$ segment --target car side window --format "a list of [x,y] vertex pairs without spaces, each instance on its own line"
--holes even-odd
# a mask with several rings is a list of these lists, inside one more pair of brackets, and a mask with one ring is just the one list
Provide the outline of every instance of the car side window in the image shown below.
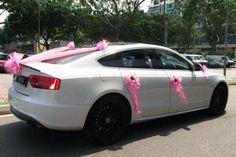
[[98,60],[99,63],[105,66],[114,67],[120,67],[121,65],[121,53],[116,53],[105,57]]
[[121,67],[132,68],[143,68],[152,69],[154,66],[154,62],[153,62],[155,58],[154,57],[154,50],[152,49],[138,49],[134,50],[130,50],[121,52]]
[[174,53],[164,50],[157,49],[156,48],[155,53],[160,58],[163,65],[164,70],[165,69],[169,69],[184,70],[190,70],[191,68],[190,69],[190,64],[183,58],[179,56]]

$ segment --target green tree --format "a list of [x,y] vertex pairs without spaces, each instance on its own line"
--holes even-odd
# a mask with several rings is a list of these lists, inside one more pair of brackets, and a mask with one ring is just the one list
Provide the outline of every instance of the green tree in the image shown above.
[[211,51],[214,53],[216,50],[216,45],[224,42],[224,28],[226,11],[225,7],[226,5],[224,0],[205,0],[201,2],[202,13],[203,29],[204,29],[206,36],[207,40],[208,38],[209,45],[211,45]]
[[[74,21],[78,21],[79,15],[78,9],[80,4],[76,4],[73,0],[33,0],[29,1],[23,0],[4,0],[5,7],[10,14],[7,19],[10,28],[15,31],[14,40],[34,40],[38,41],[39,37],[35,37],[40,33],[40,37],[43,41],[42,45],[44,45],[48,50],[50,43],[56,40],[61,39],[72,39],[81,35],[79,31],[79,23]],[[77,7],[75,10],[75,6]]]
[[116,0],[81,0],[81,4],[82,2],[83,6],[88,7],[92,10],[94,14],[101,14],[104,18],[107,24],[113,31],[111,32],[114,32],[114,36],[113,40],[114,40],[118,41],[120,37],[120,33],[122,29],[126,24],[130,22],[136,13],[137,13],[140,6],[145,0],[128,0],[124,1]]

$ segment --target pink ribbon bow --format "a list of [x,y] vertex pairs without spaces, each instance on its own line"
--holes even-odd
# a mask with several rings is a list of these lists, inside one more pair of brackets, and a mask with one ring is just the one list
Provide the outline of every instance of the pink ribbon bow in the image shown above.
[[[70,42],[66,47],[61,47],[53,49],[27,58],[22,60],[18,60],[16,57],[15,53],[10,55],[10,58],[7,62],[6,60],[5,68],[8,73],[10,73],[18,75],[21,73],[22,69],[22,65],[23,65],[30,62],[34,62],[49,61],[57,59],[61,59],[75,55],[83,53],[86,53],[96,51],[100,51],[106,49],[106,48],[108,45],[110,43],[105,40],[102,40],[102,41],[98,43],[96,47],[90,48],[84,48],[76,50],[70,50],[75,48],[74,42]],[[68,50],[70,51],[67,51]]]
[[139,104],[137,96],[137,92],[140,87],[140,85],[139,78],[135,76],[127,76],[123,78],[124,81],[126,86],[128,89],[130,93],[133,100],[134,105],[136,114],[139,116],[141,115],[141,112],[139,108]]
[[19,74],[21,73],[22,69],[20,65],[20,63],[16,56],[17,56],[16,52],[15,52],[13,53],[12,53],[8,56],[11,58],[7,60],[4,65],[5,70],[9,73],[18,75]]
[[170,78],[171,83],[171,87],[175,90],[179,97],[181,102],[184,104],[185,104],[189,103],[187,101],[187,99],[184,92],[182,85],[182,78],[178,77],[179,78],[175,77],[171,77],[173,78]]
[[204,75],[205,80],[208,76],[208,69],[204,64],[202,67],[202,71]]

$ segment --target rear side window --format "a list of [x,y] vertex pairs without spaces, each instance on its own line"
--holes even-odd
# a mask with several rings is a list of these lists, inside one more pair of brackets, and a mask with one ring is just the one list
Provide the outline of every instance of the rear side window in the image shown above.
[[99,63],[105,66],[114,67],[120,67],[121,65],[121,53],[115,53],[117,54],[113,54],[105,57],[98,60]]

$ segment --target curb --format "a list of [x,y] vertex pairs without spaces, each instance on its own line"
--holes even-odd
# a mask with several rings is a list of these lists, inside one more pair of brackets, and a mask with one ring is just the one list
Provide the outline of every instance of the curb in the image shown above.
[[229,86],[230,85],[236,85],[236,80],[227,80]]
[[[8,104],[6,105],[1,105],[0,108],[0,115],[10,114],[11,112]],[[228,84],[229,85],[236,85],[236,79],[229,79],[227,80]]]
[[3,105],[1,106],[0,107],[0,115],[10,114],[11,113],[10,110],[9,105]]

